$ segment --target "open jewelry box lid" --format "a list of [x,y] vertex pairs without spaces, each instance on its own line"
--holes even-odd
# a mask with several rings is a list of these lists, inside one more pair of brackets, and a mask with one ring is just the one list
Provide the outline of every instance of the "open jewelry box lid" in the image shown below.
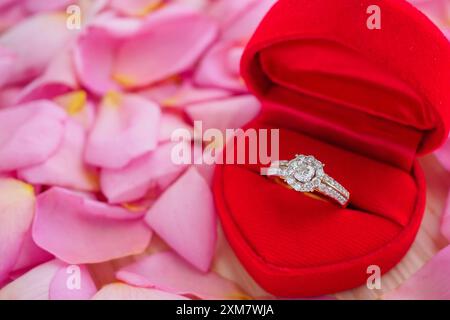
[[[270,101],[277,101],[332,123],[331,127],[340,128],[333,131],[321,130],[329,137],[337,137],[335,142],[348,140],[344,133],[356,130],[362,131],[354,140],[360,140],[356,147],[375,157],[386,154],[398,165],[410,167],[417,155],[431,152],[442,144],[448,135],[450,119],[450,46],[448,41],[436,26],[412,5],[402,0],[376,0],[380,30],[367,27],[373,22],[372,1],[364,0],[323,0],[319,1],[299,0],[280,0],[268,13],[247,46],[241,62],[241,73],[249,88],[267,107]],[[293,95],[322,102],[308,106],[302,101],[294,102]],[[370,153],[374,149],[386,148],[385,152]]]

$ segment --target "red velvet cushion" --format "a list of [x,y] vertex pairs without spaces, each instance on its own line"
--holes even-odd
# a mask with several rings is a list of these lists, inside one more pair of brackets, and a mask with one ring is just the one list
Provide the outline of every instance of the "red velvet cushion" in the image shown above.
[[393,267],[405,253],[414,239],[424,210],[425,183],[416,159],[417,154],[434,150],[448,135],[450,96],[447,86],[450,81],[450,46],[443,36],[422,14],[405,2],[397,0],[377,1],[382,13],[382,30],[366,29],[366,9],[372,1],[332,0],[313,1],[305,0],[281,0],[272,9],[259,27],[246,49],[242,62],[242,74],[251,89],[263,102],[263,113],[247,127],[257,129],[280,128],[280,159],[290,159],[299,153],[313,155],[326,164],[325,171],[343,184],[352,194],[349,208],[343,209],[334,204],[296,192],[260,175],[261,165],[225,165],[217,167],[214,185],[216,203],[227,238],[249,273],[268,291],[280,296],[310,296],[333,292],[353,287],[366,282],[368,265],[377,264],[383,273]]

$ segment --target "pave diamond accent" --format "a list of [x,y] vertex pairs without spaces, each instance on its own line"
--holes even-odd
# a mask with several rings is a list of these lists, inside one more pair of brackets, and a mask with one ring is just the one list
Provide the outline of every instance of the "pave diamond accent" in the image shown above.
[[325,184],[321,184],[318,188],[318,191],[323,194],[332,198],[338,202],[340,204],[344,206],[348,201],[348,199],[338,192],[333,188]]
[[323,178],[323,181],[330,186],[335,189],[340,193],[347,198],[348,198],[350,194],[349,193],[344,187],[335,180],[328,175],[325,174]]

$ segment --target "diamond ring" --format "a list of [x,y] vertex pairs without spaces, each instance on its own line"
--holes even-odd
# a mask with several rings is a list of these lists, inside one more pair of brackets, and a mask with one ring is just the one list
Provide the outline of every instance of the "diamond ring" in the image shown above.
[[295,159],[288,161],[281,161],[273,162],[267,170],[267,176],[275,176],[284,180],[290,187],[299,192],[317,192],[324,196],[328,197],[335,201],[345,208],[349,201],[350,194],[342,185],[324,172],[324,164],[312,156],[300,155],[296,155]]

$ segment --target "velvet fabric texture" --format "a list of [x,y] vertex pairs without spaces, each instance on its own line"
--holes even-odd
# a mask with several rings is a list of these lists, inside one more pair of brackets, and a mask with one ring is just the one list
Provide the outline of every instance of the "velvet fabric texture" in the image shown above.
[[241,73],[250,89],[263,103],[263,111],[247,128],[280,129],[280,159],[292,159],[297,154],[311,154],[326,164],[325,171],[345,186],[351,193],[349,208],[345,208],[296,192],[260,175],[261,165],[220,165],[216,170],[214,186],[215,200],[226,236],[242,263],[259,284],[272,294],[285,297],[314,296],[348,289],[365,283],[368,277],[367,268],[376,264],[384,274],[397,264],[413,242],[424,212],[426,185],[417,157],[432,151],[442,144],[448,134],[450,119],[450,45],[440,31],[421,13],[405,1],[392,0],[375,1],[381,10],[381,30],[371,30],[365,25],[370,15],[366,10],[374,1],[358,0],[280,0],[265,17],[245,50],[241,65]]

